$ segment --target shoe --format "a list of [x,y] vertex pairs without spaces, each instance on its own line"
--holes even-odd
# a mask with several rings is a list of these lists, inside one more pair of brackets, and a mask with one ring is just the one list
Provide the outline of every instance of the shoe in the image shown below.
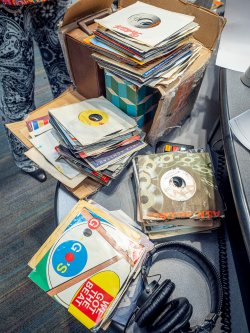
[[23,171],[27,174],[34,178],[40,182],[45,182],[47,179],[46,173],[41,169],[38,169],[32,172],[27,172]]

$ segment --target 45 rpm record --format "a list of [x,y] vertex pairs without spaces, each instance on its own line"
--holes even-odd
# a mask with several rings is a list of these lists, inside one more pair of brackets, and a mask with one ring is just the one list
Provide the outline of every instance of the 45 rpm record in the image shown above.
[[105,112],[101,110],[95,109],[91,109],[93,110],[87,110],[80,112],[78,118],[83,124],[91,126],[100,126],[106,124],[109,118],[108,114]]
[[196,183],[193,177],[187,172],[181,169],[177,168],[168,171],[163,174],[160,181],[160,186],[162,191],[166,196],[172,200],[177,201],[186,201],[192,198],[193,196],[196,192]]
[[[89,229],[88,222],[80,213],[74,218],[73,223],[61,236],[53,246],[49,253],[46,265],[46,276],[49,289],[55,288],[81,274],[85,271],[87,271],[96,267],[107,260],[118,254],[115,248],[105,240],[104,236],[102,235],[94,229]],[[68,308],[73,296],[84,282],[84,278],[54,296],[58,302]],[[129,245],[129,239],[122,234],[110,224],[100,219],[102,226],[107,234],[109,234],[122,248],[127,249]],[[124,260],[120,260],[112,265],[112,269],[121,279],[128,274],[131,268],[129,263],[124,263]],[[92,255],[97,252],[98,250],[98,255]]]
[[158,16],[151,14],[145,13],[141,13],[143,14],[136,14],[129,17],[128,20],[129,24],[137,28],[145,29],[154,27],[160,24],[161,22],[160,18]]

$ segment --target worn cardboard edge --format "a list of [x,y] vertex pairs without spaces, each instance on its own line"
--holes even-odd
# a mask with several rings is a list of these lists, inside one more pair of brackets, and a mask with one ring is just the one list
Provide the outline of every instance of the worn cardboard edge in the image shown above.
[[94,194],[95,193],[100,189],[102,185],[88,177],[83,181],[83,182],[76,187],[72,189],[64,185],[66,189],[72,193],[76,198],[80,200],[86,198],[90,195]]
[[168,89],[164,89],[166,88],[159,86],[161,85],[156,86],[156,87],[162,95],[160,100],[152,122],[152,124],[146,137],[146,141],[149,143],[152,143],[150,139],[154,130],[154,126],[157,126],[157,122],[162,110],[164,102],[166,95],[170,95],[174,93],[180,84],[185,82],[192,74],[197,72],[208,63],[212,53],[213,52],[203,46],[201,50],[202,54],[202,55],[195,60],[188,68],[184,75],[180,78],[176,80],[168,86]]
[[73,87],[69,87],[68,89],[59,96],[51,101],[50,101],[42,106],[31,112],[25,120],[17,121],[19,122],[9,123],[5,125],[27,148],[32,148],[33,146],[27,137],[27,131],[25,131],[26,127],[26,121],[35,119],[39,117],[44,116],[48,114],[48,110],[52,108],[67,105],[74,103],[76,103],[85,99],[85,98],[76,91]]
[[61,24],[62,27],[66,27],[65,26],[76,22],[79,20],[92,15],[93,14],[106,9],[111,9],[113,1],[113,0],[79,0],[69,7],[68,8],[64,16],[64,18]]
[[[63,20],[59,22],[59,29],[58,33],[59,39],[62,49],[64,56],[65,62],[70,76],[73,83],[76,85],[73,71],[71,69],[70,62],[70,58],[68,50],[67,40],[66,35],[75,30],[80,30],[85,38],[85,37],[89,36],[79,28],[78,23],[80,21],[87,20],[94,17],[96,13],[108,12],[111,13],[112,11],[110,0],[107,1],[108,7],[105,6],[91,7],[88,9],[85,2],[79,1],[68,8],[66,12]],[[93,5],[92,1],[90,5]],[[93,11],[93,7],[96,10]],[[98,4],[98,2],[94,4]]]

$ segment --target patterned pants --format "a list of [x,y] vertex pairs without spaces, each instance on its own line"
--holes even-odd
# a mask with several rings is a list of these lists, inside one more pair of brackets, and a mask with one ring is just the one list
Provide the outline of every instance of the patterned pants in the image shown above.
[[[53,0],[47,2],[34,5],[11,7],[0,5],[0,113],[4,124],[21,120],[25,118],[29,113],[35,109],[34,98],[34,81],[35,77],[33,39],[37,42],[54,97],[56,97],[68,87],[71,83],[67,70],[63,56],[57,33],[58,27],[58,23],[63,16],[65,12],[68,0]],[[34,171],[37,167],[24,155],[25,147],[7,130],[8,137],[13,155],[16,163],[18,167],[27,172]]]

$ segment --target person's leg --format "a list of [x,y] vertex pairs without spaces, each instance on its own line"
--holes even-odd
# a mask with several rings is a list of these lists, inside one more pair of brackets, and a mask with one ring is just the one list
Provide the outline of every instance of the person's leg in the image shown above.
[[[31,24],[30,17],[27,6],[10,7],[1,5],[0,12],[0,115],[4,124],[21,120],[25,118],[29,113],[35,109],[34,100],[34,65],[33,42],[31,36]],[[11,132],[6,129],[11,149],[16,165],[22,170],[29,173],[33,177],[40,181],[46,181],[46,174],[34,163],[23,154],[27,150],[24,146]]]
[[[0,9],[0,113],[4,124],[21,120],[30,112],[35,109],[34,100],[34,66],[33,43],[31,37],[31,22],[25,6],[11,7],[7,6]],[[31,172],[36,170],[37,166],[24,155],[25,147],[7,130],[8,137],[16,165],[24,171]]]
[[34,6],[34,9],[32,17],[34,30],[34,37],[39,47],[43,61],[44,66],[49,80],[54,97],[56,97],[62,93],[68,86],[72,84],[67,69],[61,47],[58,36],[58,24],[63,17],[67,7],[68,0],[53,0],[40,4],[40,6]]

